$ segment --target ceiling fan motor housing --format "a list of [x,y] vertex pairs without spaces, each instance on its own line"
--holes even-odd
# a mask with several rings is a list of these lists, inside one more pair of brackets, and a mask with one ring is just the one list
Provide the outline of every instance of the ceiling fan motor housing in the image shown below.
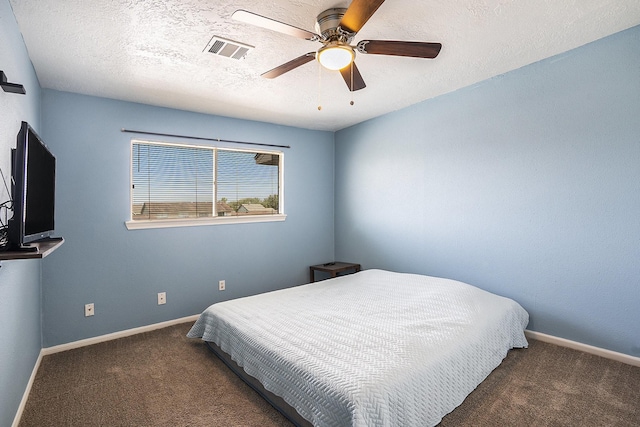
[[339,26],[341,20],[347,10],[346,8],[331,8],[322,12],[317,16],[315,28],[317,33],[321,35],[324,42],[337,41],[347,44],[351,42],[355,34],[347,32]]

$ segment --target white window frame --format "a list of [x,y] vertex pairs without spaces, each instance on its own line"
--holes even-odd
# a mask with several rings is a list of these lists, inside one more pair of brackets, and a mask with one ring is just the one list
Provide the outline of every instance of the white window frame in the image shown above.
[[[183,143],[179,142],[173,143],[148,140],[132,139],[130,143],[130,169],[129,186],[130,190],[129,207],[129,218],[125,223],[127,230],[164,228],[232,224],[273,222],[285,221],[286,217],[284,210],[284,155],[283,151],[271,150],[245,149]],[[278,187],[279,213],[271,215],[222,216],[216,216],[203,218],[138,220],[132,220],[133,194],[133,150],[134,144],[159,145],[212,150],[214,157],[214,165],[217,165],[217,151],[222,150],[252,153],[277,154],[279,156]],[[216,166],[214,166],[214,173],[217,173]],[[216,201],[214,199],[213,203],[214,209]],[[214,178],[214,187],[217,185]]]

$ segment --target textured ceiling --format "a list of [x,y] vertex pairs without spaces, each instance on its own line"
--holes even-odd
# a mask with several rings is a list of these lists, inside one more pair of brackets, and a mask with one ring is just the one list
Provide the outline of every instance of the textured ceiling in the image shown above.
[[[322,71],[315,60],[273,80],[262,78],[260,74],[307,52],[315,51],[322,44],[296,38],[232,20],[231,15],[236,9],[245,9],[313,32],[316,15],[329,7],[347,7],[349,2],[337,0],[28,0],[10,0],[41,87],[212,114],[322,130],[336,130],[481,81],[640,24],[640,0],[387,0],[353,40],[376,39],[441,42],[444,48],[434,60],[358,54],[356,62],[368,87],[351,95],[338,72]],[[214,35],[256,46],[240,62],[203,51]]]

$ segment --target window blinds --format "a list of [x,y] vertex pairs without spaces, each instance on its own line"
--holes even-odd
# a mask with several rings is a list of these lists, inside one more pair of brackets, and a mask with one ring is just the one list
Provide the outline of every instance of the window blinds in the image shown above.
[[145,220],[184,219],[223,216],[270,215],[280,213],[280,184],[281,153],[223,149],[212,147],[147,142],[132,140],[132,220]]

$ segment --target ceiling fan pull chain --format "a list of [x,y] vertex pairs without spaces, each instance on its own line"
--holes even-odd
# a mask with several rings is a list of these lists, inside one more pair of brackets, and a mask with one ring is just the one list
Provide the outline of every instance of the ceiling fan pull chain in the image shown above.
[[350,105],[353,106],[354,104],[354,99],[353,101],[354,93],[354,80],[353,76],[354,70],[354,65],[353,61],[350,65],[350,78],[351,82],[350,87],[351,98]]
[[321,103],[321,99],[320,99],[322,91],[321,90],[321,83],[322,67],[320,63],[318,61],[318,108],[317,106],[318,111],[321,111],[322,108]]

